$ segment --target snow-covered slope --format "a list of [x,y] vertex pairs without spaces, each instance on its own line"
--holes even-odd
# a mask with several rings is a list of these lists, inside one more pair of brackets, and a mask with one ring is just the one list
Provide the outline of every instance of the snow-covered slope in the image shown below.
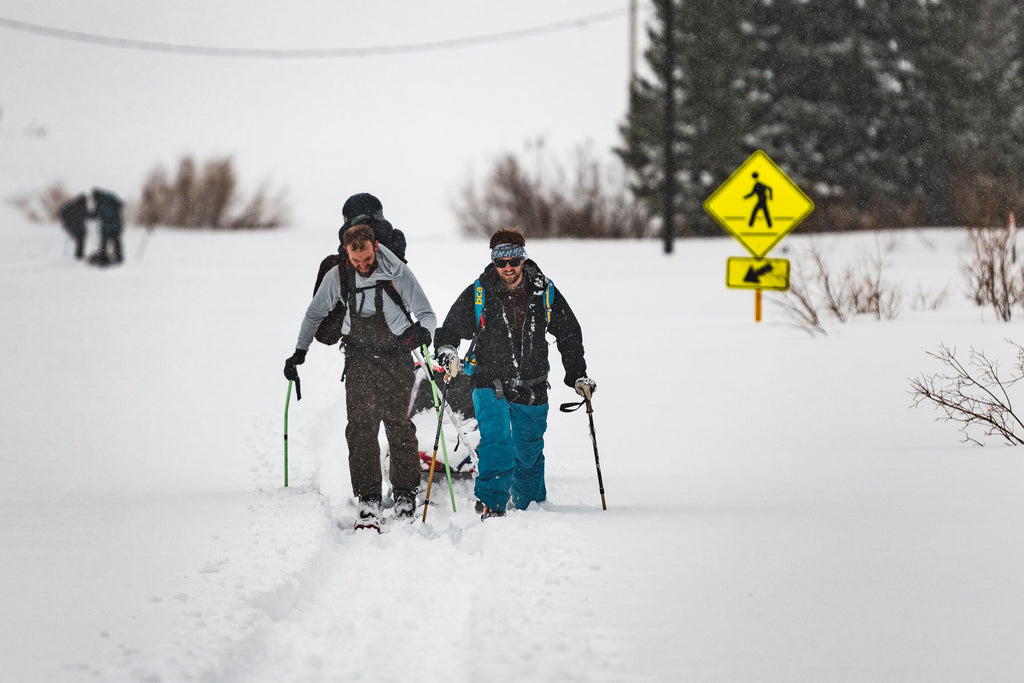
[[[1024,675],[1019,635],[1024,628],[1024,504],[1020,492],[1024,461],[1018,448],[963,446],[952,426],[934,423],[930,408],[909,409],[908,378],[938,369],[925,354],[940,343],[1005,355],[1019,324],[1001,325],[965,301],[960,288],[958,231],[909,231],[880,237],[894,281],[950,293],[940,311],[906,311],[896,322],[854,321],[815,338],[788,324],[768,293],[763,324],[753,324],[753,294],[724,288],[725,258],[743,253],[731,239],[678,242],[676,255],[665,258],[656,242],[532,242],[528,251],[560,286],[582,322],[591,373],[598,383],[594,416],[609,507],[602,511],[585,413],[551,413],[547,444],[549,505],[480,523],[467,486],[457,484],[454,514],[445,487],[434,487],[429,519],[379,536],[349,531],[354,514],[347,477],[340,353],[318,345],[302,368],[303,400],[289,406],[291,487],[282,489],[283,359],[290,354],[318,260],[336,246],[334,229],[227,235],[163,230],[126,233],[126,265],[103,271],[73,261],[58,227],[27,225],[7,209],[0,213],[0,312],[5,389],[0,407],[3,463],[0,492],[0,679],[16,681],[452,681],[510,680],[591,681],[1014,681]],[[408,225],[410,263],[441,315],[486,262],[483,243],[427,239]],[[827,256],[848,260],[875,247],[875,235],[818,239]],[[552,403],[573,400],[571,390],[555,385]],[[783,243],[796,255],[807,239],[796,234]]]

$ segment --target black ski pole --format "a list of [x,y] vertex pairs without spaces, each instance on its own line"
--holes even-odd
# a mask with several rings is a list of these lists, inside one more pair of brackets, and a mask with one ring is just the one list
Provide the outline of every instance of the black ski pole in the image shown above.
[[589,397],[584,397],[584,399],[578,403],[564,403],[560,405],[560,412],[572,412],[586,405],[589,422],[589,426],[590,434],[593,445],[596,469],[603,510],[607,510],[603,480],[600,463],[593,416],[593,410],[591,401]]

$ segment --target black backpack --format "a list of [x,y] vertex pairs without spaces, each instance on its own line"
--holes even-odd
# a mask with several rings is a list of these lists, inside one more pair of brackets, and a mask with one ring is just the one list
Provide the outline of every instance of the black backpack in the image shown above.
[[[347,281],[347,258],[342,258],[343,246],[339,246],[338,252],[325,257],[320,263],[313,290],[314,296],[326,273],[336,266],[340,267],[341,300],[321,322],[314,336],[317,341],[327,345],[334,345],[339,343],[342,337],[342,330],[346,309],[345,301],[347,298],[345,290]],[[406,247],[406,239],[402,231],[394,227],[387,220],[377,219],[371,224],[376,240],[388,248],[404,262],[408,262],[405,257]],[[339,240],[341,240],[347,228],[343,226],[339,231]]]

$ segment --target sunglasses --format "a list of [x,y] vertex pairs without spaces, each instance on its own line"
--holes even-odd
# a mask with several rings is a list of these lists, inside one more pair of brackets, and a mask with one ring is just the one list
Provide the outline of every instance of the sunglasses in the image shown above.
[[497,268],[505,268],[509,266],[514,267],[518,267],[522,264],[523,258],[510,258],[504,259],[498,258],[500,259],[494,259],[493,262]]

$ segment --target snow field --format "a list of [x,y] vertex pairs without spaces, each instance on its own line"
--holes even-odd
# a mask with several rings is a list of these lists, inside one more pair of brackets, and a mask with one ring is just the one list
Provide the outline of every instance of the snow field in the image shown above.
[[[1013,447],[964,447],[951,425],[936,424],[930,407],[909,410],[908,378],[937,369],[925,354],[940,343],[1002,355],[1017,326],[996,324],[959,292],[959,231],[933,230],[817,238],[828,257],[847,262],[881,245],[895,280],[951,291],[940,311],[906,311],[895,321],[856,320],[817,338],[788,324],[766,294],[765,323],[753,324],[753,294],[724,288],[725,257],[741,253],[731,240],[680,241],[671,259],[653,242],[534,242],[529,250],[569,299],[582,323],[591,373],[598,383],[594,417],[609,510],[601,510],[585,412],[558,414],[556,404],[576,398],[560,381],[556,350],[547,447],[549,503],[480,523],[466,482],[457,482],[455,514],[444,483],[435,483],[427,524],[392,525],[383,536],[349,530],[355,513],[346,472],[341,354],[318,345],[301,368],[304,400],[291,402],[289,420],[290,488],[282,489],[283,359],[290,354],[318,260],[334,246],[334,232],[310,229],[234,235],[157,230],[140,256],[144,232],[128,230],[125,266],[103,272],[71,261],[56,227],[27,225],[8,211],[0,222],[13,248],[0,254],[1,318],[10,326],[0,351],[8,381],[3,406],[5,476],[0,481],[1,662],[9,680],[199,681],[480,680],[678,681],[1015,681],[1024,671],[1016,636],[1024,626],[1021,459]],[[410,241],[410,261],[441,316],[486,260],[483,244],[423,236]],[[794,234],[784,242],[794,258],[808,238]],[[434,431],[420,427],[421,448],[431,449]]]

